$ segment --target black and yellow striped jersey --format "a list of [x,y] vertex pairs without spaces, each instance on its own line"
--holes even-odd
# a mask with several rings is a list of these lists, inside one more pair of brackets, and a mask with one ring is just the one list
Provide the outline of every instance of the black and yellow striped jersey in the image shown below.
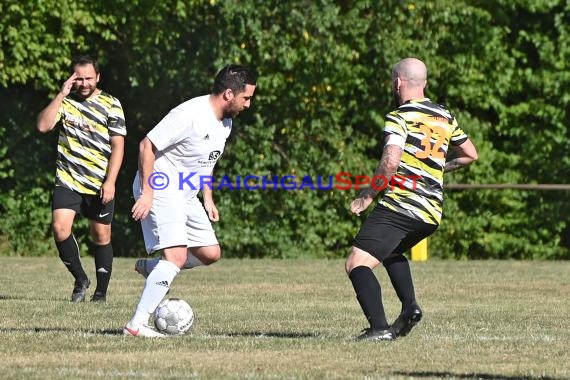
[[110,136],[126,136],[125,118],[122,107],[118,99],[102,91],[84,100],[71,95],[64,98],[57,115],[57,121],[61,123],[58,144],[58,151],[56,167],[56,185],[65,187],[83,194],[98,194],[106,176],[108,163],[111,153]]
[[381,204],[395,211],[430,224],[439,224],[441,219],[443,203],[443,176],[446,159],[450,145],[460,145],[469,138],[459,126],[454,116],[443,106],[435,103],[426,98],[406,102],[392,112],[386,115],[384,133],[398,135],[405,141],[400,164],[397,170],[396,176],[380,200]]

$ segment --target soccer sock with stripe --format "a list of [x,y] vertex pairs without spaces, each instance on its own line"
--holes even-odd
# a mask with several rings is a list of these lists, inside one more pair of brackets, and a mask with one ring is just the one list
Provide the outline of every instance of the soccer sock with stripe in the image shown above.
[[205,264],[193,254],[190,252],[188,252],[187,257],[187,259],[184,265],[183,269],[191,269],[200,266],[204,266]]
[[149,274],[153,271],[156,266],[160,261],[161,259],[160,257],[156,257],[156,258],[143,259],[146,260],[145,267]]
[[95,292],[97,293],[106,294],[111,276],[112,271],[113,257],[113,249],[110,243],[106,245],[96,245],[93,250],[96,270],[97,285]]
[[56,246],[58,250],[60,259],[64,264],[75,279],[77,281],[86,282],[88,278],[84,270],[83,270],[80,258],[79,248],[76,240],[72,232],[72,234],[64,240],[60,242],[56,242]]
[[149,275],[147,279],[139,302],[135,312],[130,322],[131,326],[136,327],[147,323],[151,313],[155,310],[167,293],[175,277],[176,277],[180,270],[175,264],[166,260],[160,260],[159,262]]
[[402,304],[402,309],[416,305],[415,292],[409,263],[406,257],[402,255],[397,255],[399,256],[389,258],[384,261],[383,264],[386,270],[398,297]]
[[370,323],[370,327],[378,329],[387,329],[389,326],[387,322],[382,302],[381,289],[380,285],[371,268],[364,266],[359,266],[354,268],[353,268],[349,275],[349,277],[355,290],[357,299],[363,311],[365,316]]

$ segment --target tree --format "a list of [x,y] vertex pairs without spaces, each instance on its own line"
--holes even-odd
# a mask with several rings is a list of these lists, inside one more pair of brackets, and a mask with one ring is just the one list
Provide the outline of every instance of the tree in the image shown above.
[[[569,31],[570,4],[562,0],[522,1],[434,1],[388,0],[380,2],[361,0],[273,1],[125,1],[105,2],[37,0],[24,3],[13,1],[0,3],[0,108],[7,117],[0,122],[0,158],[1,178],[0,213],[6,222],[0,228],[16,255],[42,254],[53,249],[49,229],[49,194],[51,189],[56,135],[40,136],[34,131],[35,115],[53,96],[67,75],[72,54],[88,51],[98,57],[102,65],[102,87],[119,98],[125,108],[128,130],[125,162],[119,179],[114,233],[117,255],[138,255],[143,249],[139,225],[130,219],[131,184],[137,165],[138,141],[173,107],[188,98],[209,92],[216,70],[228,63],[254,64],[260,75],[252,108],[235,120],[235,128],[216,173],[217,178],[251,175],[327,178],[341,171],[370,176],[379,158],[383,116],[391,109],[390,79],[391,65],[404,56],[421,57],[429,67],[428,95],[452,109],[479,149],[480,160],[467,170],[446,175],[446,183],[564,183],[568,177],[568,133]],[[268,190],[232,191],[228,185],[214,194],[223,217],[216,230],[228,256],[273,257],[303,256],[344,257],[362,220],[350,215],[347,208],[357,191]],[[430,255],[460,258],[570,258],[570,231],[565,220],[570,208],[558,193],[511,191],[447,191],[443,223],[430,242]]]

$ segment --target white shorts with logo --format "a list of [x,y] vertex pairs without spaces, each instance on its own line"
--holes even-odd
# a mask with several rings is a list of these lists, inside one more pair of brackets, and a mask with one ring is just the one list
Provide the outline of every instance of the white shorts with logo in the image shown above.
[[[208,216],[200,200],[196,197],[186,199],[181,195],[174,193],[161,193],[155,190],[152,208],[148,216],[141,220],[141,224],[147,253],[151,254],[161,249],[176,246],[198,247],[215,245],[219,244]],[[138,193],[134,196],[138,200]]]

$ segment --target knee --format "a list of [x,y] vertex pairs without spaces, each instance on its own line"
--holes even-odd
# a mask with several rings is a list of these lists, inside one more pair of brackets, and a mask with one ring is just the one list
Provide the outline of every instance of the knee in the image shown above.
[[108,234],[98,234],[92,235],[93,243],[97,245],[106,245],[110,243],[111,242],[110,233]]
[[111,230],[110,225],[108,226],[98,227],[96,228],[92,227],[91,230],[91,236],[94,244],[99,245],[106,245],[110,243],[111,241]]
[[213,264],[221,259],[221,248],[218,244],[218,246],[213,246],[205,252],[203,259],[204,264],[207,265]]
[[182,256],[176,255],[178,256],[171,256],[166,258],[166,260],[172,263],[181,269],[184,268],[185,263],[186,261],[184,257]]
[[218,244],[213,246],[202,247],[195,249],[191,249],[191,253],[197,258],[205,265],[210,265],[216,262],[221,259],[221,248]]
[[351,256],[350,256],[346,259],[345,264],[345,271],[348,276],[354,267],[354,265],[351,259]]
[[347,258],[345,262],[345,271],[348,276],[352,270],[356,266],[355,263],[355,254],[354,249],[353,249]]
[[380,264],[380,261],[368,253],[360,249],[353,247],[351,253],[347,258],[345,264],[345,270],[348,276],[351,271],[355,268],[359,266],[365,266],[373,269]]
[[57,242],[59,242],[63,241],[68,238],[71,234],[71,227],[65,224],[66,223],[62,223],[55,221],[52,223],[52,227],[54,238]]

